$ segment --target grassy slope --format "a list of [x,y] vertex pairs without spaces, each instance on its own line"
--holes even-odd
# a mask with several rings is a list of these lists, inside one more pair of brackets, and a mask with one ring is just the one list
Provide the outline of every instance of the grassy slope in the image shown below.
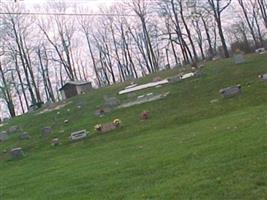
[[[117,85],[111,88],[98,90],[89,95],[72,99],[72,104],[61,110],[59,117],[53,112],[41,115],[31,114],[14,119],[10,124],[19,124],[32,135],[32,139],[28,141],[19,141],[17,134],[5,143],[0,144],[0,199],[9,200],[41,200],[54,199],[58,200],[119,199],[255,199],[267,199],[266,191],[267,187],[267,138],[266,134],[267,122],[267,87],[256,78],[259,73],[267,72],[267,59],[265,54],[261,56],[249,56],[248,63],[236,66],[229,60],[218,61],[210,63],[204,70],[205,76],[156,89],[146,90],[155,92],[164,91],[170,91],[171,95],[166,99],[125,109],[117,110],[100,119],[93,115],[95,108],[103,102],[103,94],[114,94],[125,85]],[[110,121],[115,118],[119,118],[123,120],[124,127],[120,130],[107,135],[99,136],[93,134],[93,127],[96,123],[101,123]],[[239,83],[243,85],[243,94],[239,97],[226,100],[219,98],[218,89]],[[52,148],[49,144],[49,140],[40,139],[40,128],[54,125],[54,135],[60,138],[64,144],[58,148]],[[9,149],[15,146],[22,146],[26,152],[26,157],[18,161],[7,161],[6,155],[1,152],[5,149]],[[72,144],[68,142],[69,133],[82,128],[86,128],[92,132],[91,137],[87,140]],[[144,110],[151,111],[152,117],[149,121],[143,122],[139,120],[139,113]],[[87,106],[80,110],[76,108],[77,103],[82,101],[86,102]],[[176,71],[166,71],[159,74],[163,77],[172,74]],[[209,102],[213,99],[220,99],[215,105]],[[64,126],[64,119],[70,119],[70,124]],[[146,82],[153,77],[148,77],[139,81]],[[59,133],[60,129],[65,129],[65,133]],[[67,108],[71,109],[70,113],[66,112]]]

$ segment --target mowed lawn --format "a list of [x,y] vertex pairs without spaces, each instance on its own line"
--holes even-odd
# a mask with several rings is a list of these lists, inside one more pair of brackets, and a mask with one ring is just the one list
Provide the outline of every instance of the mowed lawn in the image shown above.
[[[94,110],[103,103],[103,95],[114,95],[127,84],[122,84],[95,91],[88,95],[71,99],[71,103],[61,110],[59,115],[54,112],[42,114],[32,113],[12,120],[9,125],[17,124],[30,133],[32,137],[30,141],[20,141],[17,135],[12,135],[11,139],[4,143],[0,143],[0,200],[69,200],[142,199],[182,199],[241,200],[252,199],[267,200],[267,84],[257,79],[258,74],[267,72],[267,55],[248,55],[246,64],[234,65],[232,59],[211,62],[204,68],[202,77],[189,79],[179,83],[158,88],[149,89],[144,92],[170,92],[169,96],[165,99],[128,108],[116,110],[102,118],[94,117]],[[123,127],[106,135],[98,135],[93,131],[94,124],[109,122],[116,118],[122,119]],[[219,89],[236,84],[242,84],[242,95],[229,99],[222,99],[218,93]],[[69,132],[86,128],[91,132],[90,137],[82,142],[70,143],[68,140]],[[5,151],[20,145],[25,151],[25,157],[20,160],[10,160]],[[49,139],[40,138],[40,130],[46,126],[52,126],[54,131]],[[147,82],[155,76],[163,77],[175,74],[177,70],[162,72],[137,81]],[[62,142],[61,146],[55,148],[50,145],[50,140],[54,137],[59,137]],[[140,113],[145,110],[150,111],[151,119],[145,121],[140,120]],[[84,103],[83,109],[77,109],[77,104]],[[122,100],[128,100],[126,96],[117,96]],[[65,119],[70,120],[69,124],[64,124]],[[144,91],[135,94],[141,95]]]

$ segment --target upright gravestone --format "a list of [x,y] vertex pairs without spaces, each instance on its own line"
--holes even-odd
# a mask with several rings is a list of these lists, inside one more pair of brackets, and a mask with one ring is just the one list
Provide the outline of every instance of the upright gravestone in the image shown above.
[[115,97],[104,97],[105,101],[105,107],[108,107],[113,108],[119,105],[120,105],[120,101]]
[[5,141],[9,139],[9,137],[6,131],[2,131],[1,133],[0,131],[0,142],[1,142]]
[[234,60],[235,64],[241,64],[245,62],[245,60],[244,53],[237,49],[234,55]]
[[170,84],[175,83],[181,81],[182,79],[181,80],[182,76],[181,75],[177,75],[177,76],[170,77],[167,79],[169,83],[172,83]]
[[57,138],[55,138],[51,141],[51,145],[54,146],[59,146],[60,144],[60,140]]
[[23,157],[24,155],[24,153],[21,147],[17,147],[19,148],[14,148],[10,151],[10,155],[12,159],[18,159]]
[[220,90],[219,92],[224,98],[228,98],[236,96],[241,94],[241,86],[239,85],[235,86],[234,86],[226,88]]
[[19,135],[20,140],[29,140],[30,139],[30,135],[26,132],[24,132]]
[[17,125],[13,126],[12,126],[8,128],[8,134],[13,134],[19,131],[20,130],[19,126],[15,126]]
[[42,130],[42,136],[44,137],[48,137],[52,132],[52,128],[50,127],[44,127]]
[[262,80],[267,82],[267,74],[261,74],[263,75],[259,75],[259,78]]

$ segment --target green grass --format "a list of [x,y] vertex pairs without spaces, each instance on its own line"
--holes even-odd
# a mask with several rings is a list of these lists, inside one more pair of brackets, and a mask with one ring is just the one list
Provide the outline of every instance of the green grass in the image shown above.
[[[257,78],[258,73],[267,73],[267,59],[265,55],[248,55],[246,64],[234,65],[231,59],[211,62],[203,70],[203,77],[190,79],[176,84],[146,90],[145,92],[172,92],[166,99],[129,108],[116,110],[102,118],[95,117],[94,112],[97,106],[103,104],[103,95],[113,95],[128,84],[126,83],[116,85],[112,87],[98,90],[84,96],[71,99],[71,103],[60,111],[61,115],[56,115],[56,111],[39,115],[33,113],[18,117],[9,122],[8,126],[18,124],[33,137],[30,141],[20,141],[17,135],[13,135],[10,140],[0,144],[0,200],[85,200],[128,199],[132,200],[147,199],[175,199],[248,200],[252,199],[263,200],[267,198],[267,86]],[[93,128],[95,124],[108,122],[119,117],[123,122],[123,128],[105,135],[95,135]],[[229,99],[222,99],[218,93],[219,89],[230,86],[241,83],[243,92],[241,96]],[[90,137],[82,142],[70,143],[67,138],[73,130],[86,129],[91,132]],[[9,159],[8,155],[2,152],[17,146],[22,146],[26,154],[23,159],[14,161]],[[155,74],[137,81],[141,83],[147,82],[157,76],[166,77],[177,73],[177,69]],[[53,126],[54,133],[48,140],[40,137],[41,127]],[[147,121],[140,121],[139,116],[143,110],[148,110],[151,114],[151,119]],[[61,139],[62,145],[57,148],[50,147],[50,140],[56,136]],[[87,105],[80,110],[75,106],[82,101]],[[117,97],[123,100],[127,100],[127,95]],[[68,125],[63,124],[64,119],[71,121]],[[214,99],[218,99],[217,103],[209,103]],[[64,133],[59,132],[64,129]]]

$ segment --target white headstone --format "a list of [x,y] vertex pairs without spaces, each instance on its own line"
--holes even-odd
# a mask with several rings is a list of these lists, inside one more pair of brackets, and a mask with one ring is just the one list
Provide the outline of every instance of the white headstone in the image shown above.
[[71,133],[70,140],[73,141],[81,140],[86,138],[87,136],[87,131],[86,130],[83,130],[79,131]]

